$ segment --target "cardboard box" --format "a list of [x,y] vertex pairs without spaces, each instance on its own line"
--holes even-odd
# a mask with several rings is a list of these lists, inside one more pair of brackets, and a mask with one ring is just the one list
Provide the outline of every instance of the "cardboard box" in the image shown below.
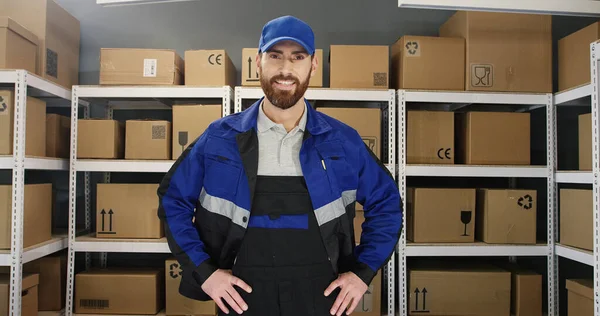
[[[24,273],[22,279],[21,304],[21,316],[38,316],[38,292],[39,276],[36,274],[30,274]],[[9,316],[10,296],[10,274],[0,274],[0,316]]]
[[164,307],[164,271],[156,269],[138,269],[134,270],[124,269],[103,269],[81,272],[75,276],[75,313],[84,314],[128,314],[155,315]]
[[591,79],[590,62],[590,44],[600,39],[600,22],[596,22],[570,35],[563,38],[558,41],[558,81],[559,91],[567,90],[590,83]]
[[[44,157],[46,154],[46,103],[36,98],[27,97],[25,125],[26,140],[25,143],[25,152],[26,156]],[[7,90],[0,90],[0,155],[13,155],[14,121],[14,92]]]
[[381,126],[381,110],[377,108],[347,108],[319,107],[317,110],[346,124],[355,129],[360,135],[365,143],[376,156],[381,160],[381,147],[382,141],[381,137],[382,133]]
[[[23,228],[23,249],[47,241],[51,239],[52,220],[52,184],[29,184],[24,186],[24,205]],[[11,249],[12,212],[12,185],[0,185],[0,249]]]
[[455,243],[474,242],[476,215],[475,211],[476,201],[476,189],[443,189],[421,188],[409,188],[407,191],[407,239],[417,243],[434,243],[438,242]]
[[465,89],[471,91],[529,92],[552,93],[552,28],[550,15],[485,12],[459,11],[446,22],[440,29],[440,37],[459,37],[466,38]]
[[38,50],[38,46],[39,42],[37,36],[9,17],[4,16],[0,16],[0,69],[24,69],[32,73],[36,73],[37,68]]
[[440,316],[449,315],[505,316],[510,315],[511,283],[511,273],[495,267],[485,267],[478,268],[463,268],[459,267],[445,268],[414,268],[409,271],[409,315],[433,315]]
[[364,212],[364,210],[359,210],[359,208],[362,209],[363,207],[357,203],[355,217],[353,220],[354,232],[355,237],[355,241],[358,245],[360,243],[360,239],[362,232],[362,225],[365,221]]
[[391,47],[392,61],[392,86],[397,89],[447,90],[465,90],[465,40],[461,38],[449,38],[418,36],[403,36]]
[[568,291],[568,316],[594,316],[594,303],[593,299],[594,295],[594,284],[592,279],[566,279],[566,287]]
[[156,193],[158,188],[158,184],[104,184],[100,183],[97,185],[96,232],[96,236],[103,238],[162,238],[164,235],[162,223],[156,215],[158,206],[158,197]]
[[235,66],[228,55],[225,50],[189,50],[185,52],[185,85],[202,86],[223,86],[228,85],[232,87],[236,86],[236,78],[237,74]]
[[580,248],[592,251],[593,249],[593,190],[564,189],[560,189],[560,243],[564,245]]
[[578,137],[579,159],[579,170],[588,171],[592,171],[592,126],[591,113],[579,115],[578,120]]
[[[242,86],[255,86],[260,87],[260,79],[256,65],[256,56],[258,53],[258,48],[244,48],[242,51],[242,61],[241,82]],[[309,87],[323,87],[323,64],[326,62],[323,58],[323,49],[315,49],[315,55],[318,62],[317,69],[314,75],[310,78]]]
[[2,15],[9,16],[34,34],[39,40],[37,73],[45,78],[58,84],[68,89],[79,83],[80,24],[78,20],[71,15],[53,0],[32,0],[24,1],[0,0],[0,11]]
[[515,271],[511,271],[512,285],[511,291],[512,295],[511,302],[511,315],[518,316],[542,316],[542,275],[532,272],[520,270]]
[[407,111],[407,164],[454,164],[454,113],[442,111]]
[[536,244],[537,194],[536,190],[515,190],[493,189],[482,189],[477,192],[477,216],[476,235],[477,239],[492,244]]
[[99,82],[103,85],[181,85],[184,81],[184,60],[173,50],[149,49],[115,48],[102,48],[100,54],[100,77]]
[[369,316],[381,316],[381,301],[382,295],[381,291],[382,283],[382,275],[379,271],[369,286],[367,291],[360,300],[358,305],[352,314],[352,315]]
[[78,119],[77,154],[77,158],[86,158],[115,159],[124,157],[125,131],[124,123],[113,120],[97,119]]
[[65,253],[61,255],[54,255],[41,258],[32,262],[26,263],[23,267],[23,271],[29,273],[35,273],[39,274],[39,284],[38,288],[39,292],[38,305],[38,311],[61,311],[64,307],[65,301],[67,269],[67,258]]
[[530,113],[485,112],[458,113],[455,128],[456,162],[472,165],[531,165],[530,150]]
[[49,157],[63,158],[70,159],[70,126],[71,122],[69,117],[55,114],[47,114],[46,119],[46,156]]
[[330,88],[361,88],[388,89],[389,85],[389,46],[375,46],[331,45],[330,50]]
[[167,121],[147,120],[126,120],[125,159],[146,159],[167,160],[171,160],[171,123]]
[[222,105],[178,105],[173,107],[173,130],[172,153],[172,159],[176,160],[189,145],[196,140],[199,136],[203,134],[210,124],[222,117]]
[[207,316],[212,315],[217,315],[218,308],[214,301],[197,301],[183,296],[179,293],[179,289],[182,273],[179,263],[173,258],[165,261],[166,307],[166,315],[203,315]]

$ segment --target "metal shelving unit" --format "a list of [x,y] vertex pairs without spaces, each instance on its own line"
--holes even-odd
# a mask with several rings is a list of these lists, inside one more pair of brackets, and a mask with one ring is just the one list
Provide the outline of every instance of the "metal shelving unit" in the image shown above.
[[[406,122],[407,102],[442,105],[448,111],[454,111],[473,104],[483,104],[490,107],[499,106],[517,106],[516,111],[521,112],[528,111],[540,108],[546,108],[547,123],[554,120],[553,99],[551,94],[527,94],[505,93],[421,91],[397,90],[398,104],[398,134],[397,138],[399,146],[398,165],[399,170],[398,179],[401,195],[406,196],[406,180],[408,176],[431,177],[511,178],[533,178],[546,179],[548,189],[548,200],[554,200],[554,193],[551,189],[554,184],[554,141],[554,130],[547,124],[547,166],[486,166],[464,165],[406,165]],[[554,271],[554,222],[555,218],[552,203],[548,207],[548,243],[533,245],[492,245],[479,242],[468,244],[423,244],[407,243],[405,232],[403,230],[398,247],[399,258],[397,279],[399,291],[399,315],[408,315],[407,286],[407,257],[432,257],[461,256],[486,257],[497,256],[512,257],[525,256],[546,257],[549,271]],[[556,310],[554,298],[555,287],[549,287],[548,315],[555,315]],[[554,274],[549,274],[548,279],[549,284],[553,284],[556,280]],[[405,210],[407,200],[403,200]],[[404,216],[404,228],[407,220]]]
[[599,181],[600,175],[600,134],[599,105],[600,91],[599,72],[599,68],[598,64],[600,60],[600,43],[596,42],[591,44],[590,50],[591,52],[591,87],[592,129],[593,131],[592,136],[593,160],[592,158],[593,172],[593,215],[594,239],[593,258],[594,276],[593,274],[594,286],[594,315],[600,316],[600,301],[598,298],[600,295],[600,261],[598,257],[600,253],[600,230],[599,228],[600,222],[598,217],[600,213],[600,185]]
[[[69,249],[68,263],[66,315],[72,315],[74,303],[74,279],[75,253],[80,252],[86,253],[86,268],[90,265],[89,253],[101,253],[101,264],[106,265],[106,253],[170,253],[167,242],[165,238],[152,240],[128,239],[109,239],[95,238],[91,231],[91,217],[89,172],[100,172],[104,173],[105,182],[110,182],[110,172],[166,173],[173,164],[175,160],[133,160],[117,159],[111,160],[77,159],[77,120],[73,119],[71,126],[70,178],[69,229],[68,241]],[[230,86],[216,87],[169,86],[73,86],[71,108],[73,117],[77,117],[77,103],[82,101],[103,103],[106,107],[106,117],[112,119],[114,110],[137,110],[170,109],[172,105],[183,102],[203,100],[220,100],[222,107],[222,116],[231,115],[233,91]],[[77,233],[76,220],[76,199],[77,177],[78,172],[83,172],[85,176],[85,228],[83,236]]]
[[593,252],[572,247],[556,244],[556,254],[557,256],[565,258],[582,263],[589,266],[594,266],[594,259]]
[[[396,161],[396,114],[396,100],[395,91],[390,89],[382,90],[352,89],[309,88],[305,94],[305,98],[310,101],[340,101],[363,102],[379,102],[384,104],[382,110],[385,122],[384,127],[384,141],[387,145],[387,153],[383,152],[389,163],[386,165],[394,177],[396,174],[396,166],[392,163]],[[387,288],[387,316],[396,316],[395,295],[395,255],[392,255],[388,263],[383,269],[383,273]],[[264,96],[262,89],[258,87],[235,87],[235,113],[243,111],[243,100],[257,100]],[[385,304],[384,298],[382,296],[382,304]]]
[[[14,119],[13,142],[13,155],[7,156],[0,156],[0,169],[12,170],[12,215],[11,246],[10,250],[0,250],[0,266],[10,266],[9,315],[17,316],[21,314],[22,265],[26,263],[57,252],[68,247],[66,236],[54,236],[51,240],[23,249],[23,227],[25,176],[26,170],[45,170],[68,171],[68,159],[61,159],[25,156],[26,134],[26,109],[28,96],[43,99],[49,107],[54,106],[63,106],[68,103],[71,98],[71,92],[57,85],[24,70],[0,70],[0,87],[14,89]],[[76,103],[75,107],[81,105]]]

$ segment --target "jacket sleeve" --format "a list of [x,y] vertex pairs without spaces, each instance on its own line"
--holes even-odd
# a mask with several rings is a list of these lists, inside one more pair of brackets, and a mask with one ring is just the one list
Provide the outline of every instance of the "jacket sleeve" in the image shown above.
[[182,153],[163,179],[158,190],[159,203],[158,216],[163,222],[166,236],[170,250],[185,270],[193,270],[192,274],[197,283],[201,286],[217,268],[205,250],[205,245],[201,239],[193,223],[196,205],[203,186],[204,170],[204,159],[203,154],[206,141],[206,134],[203,134]]
[[360,238],[360,244],[356,247],[354,255],[356,260],[355,265],[352,271],[367,284],[371,283],[377,272],[389,259],[395,250],[402,227],[402,204],[399,189],[392,175],[367,146],[360,146],[358,161],[359,167],[359,181],[357,191],[357,201],[364,206],[365,221],[362,226],[362,234]]

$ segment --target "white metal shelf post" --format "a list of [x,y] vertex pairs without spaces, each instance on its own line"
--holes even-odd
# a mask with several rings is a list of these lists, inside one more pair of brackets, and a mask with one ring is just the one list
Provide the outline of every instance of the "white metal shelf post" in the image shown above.
[[600,316],[600,259],[598,256],[600,253],[600,231],[599,227],[600,221],[598,217],[600,213],[600,134],[599,108],[598,110],[600,93],[599,84],[599,70],[598,63],[600,59],[600,43],[595,42],[590,45],[591,55],[591,81],[592,91],[591,96],[593,143],[593,197],[594,195],[593,203],[594,249],[593,253],[594,273],[594,316]]
[[[85,232],[91,232],[91,201],[90,172],[105,172],[104,178],[105,182],[110,182],[110,172],[153,172],[160,173],[167,172],[174,162],[167,160],[156,161],[118,160],[77,160],[77,148],[78,104],[83,102],[82,99],[89,100],[98,99],[109,100],[106,113],[107,119],[113,119],[113,110],[126,109],[171,109],[167,106],[148,106],[125,103],[111,104],[111,100],[137,101],[141,99],[167,100],[188,99],[222,99],[222,116],[230,115],[231,111],[233,92],[229,86],[217,87],[199,87],[177,86],[168,87],[104,86],[74,86],[72,90],[71,103],[71,126],[69,184],[69,217],[67,287],[65,313],[68,316],[73,314],[74,302],[75,258],[76,252],[86,252],[86,268],[90,268],[91,262],[90,252],[100,253],[100,265],[105,266],[108,252],[138,253],[170,253],[165,239],[148,242],[113,240],[109,241],[77,236],[77,176],[79,172],[84,172],[85,226]],[[89,108],[84,108],[83,118],[89,118]]]
[[557,139],[556,116],[556,109],[554,105],[554,96],[548,93],[548,102],[546,105],[546,128],[547,168],[548,172],[547,185],[547,232],[548,254],[547,260],[548,282],[548,315],[558,315],[559,311],[558,286],[559,282],[558,275],[558,259],[555,253],[556,248],[555,246],[558,227],[557,223],[558,213],[556,205],[556,190],[555,175],[557,156],[556,149]]
[[11,245],[11,252],[10,299],[9,298],[10,309],[9,314],[13,316],[21,315],[22,268],[23,254],[23,228],[24,206],[25,159],[26,131],[25,125],[26,121],[27,86],[26,77],[27,75],[25,71],[17,71],[17,80],[15,81],[14,108],[14,119],[13,150],[14,164],[12,174],[12,214]]
[[[397,137],[399,144],[398,169],[399,167],[398,182],[401,194],[405,197],[407,189],[407,176],[438,177],[491,177],[514,178],[535,178],[546,179],[547,183],[549,201],[554,198],[554,160],[555,150],[554,115],[553,98],[552,94],[532,94],[469,92],[449,92],[397,90],[399,126]],[[448,107],[449,110],[460,108],[463,104],[514,105],[524,106],[519,111],[533,110],[546,107],[547,161],[546,166],[478,166],[456,165],[408,165],[406,157],[407,102],[446,104],[455,102],[459,107]],[[411,244],[407,245],[405,229],[401,235],[401,239],[398,245],[399,260],[398,264],[399,302],[399,315],[404,316],[409,314],[408,304],[406,295],[408,282],[407,263],[407,257],[458,256],[504,256],[513,259],[517,256],[531,256],[546,257],[549,271],[548,279],[549,285],[548,315],[557,315],[555,286],[550,286],[556,282],[555,267],[556,258],[554,254],[555,218],[553,204],[549,203],[548,208],[548,243],[542,246],[538,245],[499,245],[473,244],[469,245]],[[406,210],[407,203],[404,199],[402,207]],[[406,216],[402,221],[406,228]]]
[[[307,100],[351,101],[378,102],[387,103],[387,110],[383,111],[384,118],[387,124],[384,129],[384,139],[387,139],[387,148],[388,168],[393,175],[396,176],[396,167],[395,167],[397,144],[396,137],[397,117],[396,94],[395,90],[388,89],[388,90],[337,89],[321,88],[308,89],[305,96]],[[396,273],[395,269],[396,263],[395,252],[387,263],[383,268],[383,280],[387,289],[387,316],[396,316],[395,305],[396,291],[395,287],[396,283]],[[235,102],[234,111],[237,113],[243,111],[243,100],[256,100],[262,97],[264,94],[261,88],[249,87],[235,87]]]

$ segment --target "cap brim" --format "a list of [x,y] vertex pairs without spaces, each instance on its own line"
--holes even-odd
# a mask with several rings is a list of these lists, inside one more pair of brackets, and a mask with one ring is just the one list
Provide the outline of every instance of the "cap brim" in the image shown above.
[[260,46],[259,52],[263,52],[268,51],[271,47],[280,42],[286,40],[293,41],[297,43],[303,47],[306,51],[310,55],[314,54],[314,50],[311,50],[311,49],[307,44],[300,40],[296,38],[290,37],[281,37],[273,39],[265,44],[261,47]]

